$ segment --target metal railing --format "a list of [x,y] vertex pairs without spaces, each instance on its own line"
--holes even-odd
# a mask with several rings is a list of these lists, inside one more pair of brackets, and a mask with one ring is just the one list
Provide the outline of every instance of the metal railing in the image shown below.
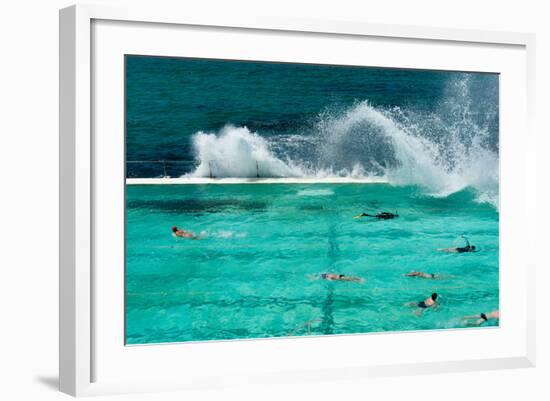
[[126,161],[127,164],[156,165],[162,166],[162,178],[169,178],[170,176],[168,172],[168,166],[172,164],[176,165],[180,165],[189,164],[189,161],[175,160],[162,159],[160,160],[130,160]]

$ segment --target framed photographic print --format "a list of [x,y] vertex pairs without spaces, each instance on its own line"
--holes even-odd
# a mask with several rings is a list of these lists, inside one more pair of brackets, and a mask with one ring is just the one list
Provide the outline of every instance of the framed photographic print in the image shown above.
[[403,374],[413,368],[420,373],[529,366],[534,363],[534,331],[532,261],[534,198],[534,135],[531,129],[534,41],[531,35],[330,22],[252,18],[236,21],[147,10],[76,6],[60,11],[60,116],[61,145],[60,390],[75,395],[167,389],[192,389],[244,384],[250,381],[275,383],[295,380]]

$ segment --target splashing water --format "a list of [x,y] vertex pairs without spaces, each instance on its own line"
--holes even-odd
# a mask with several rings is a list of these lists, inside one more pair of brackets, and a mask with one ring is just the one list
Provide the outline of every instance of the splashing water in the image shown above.
[[437,142],[421,135],[426,130],[417,123],[412,124],[410,116],[405,119],[399,110],[380,110],[363,101],[341,115],[323,119],[322,130],[325,139],[320,149],[321,160],[333,160],[333,165],[342,166],[346,163],[353,163],[355,175],[361,169],[365,175],[376,174],[385,176],[390,183],[397,185],[416,185],[422,187],[430,196],[446,196],[466,188],[471,187],[486,195],[484,199],[494,203],[498,194],[498,154],[481,143],[479,138],[471,138],[468,145],[460,141]]
[[251,132],[245,127],[236,127],[229,125],[221,130],[218,135],[199,132],[193,136],[193,143],[199,163],[198,167],[191,175],[195,177],[206,177],[210,176],[223,177],[295,177],[304,176],[303,172],[282,161],[270,151],[270,147],[266,139],[255,133]]
[[375,107],[367,101],[361,101],[341,112],[326,111],[320,114],[312,131],[298,135],[284,135],[265,137],[244,127],[227,126],[217,133],[199,132],[192,137],[198,166],[189,176],[198,177],[348,177],[357,178],[384,177],[393,185],[414,185],[422,188],[425,194],[432,196],[446,196],[471,187],[477,192],[477,201],[489,203],[496,207],[498,202],[498,142],[492,143],[489,126],[499,111],[490,109],[474,114],[469,93],[469,80],[465,78],[452,83],[449,94],[436,112],[429,113],[393,108]]

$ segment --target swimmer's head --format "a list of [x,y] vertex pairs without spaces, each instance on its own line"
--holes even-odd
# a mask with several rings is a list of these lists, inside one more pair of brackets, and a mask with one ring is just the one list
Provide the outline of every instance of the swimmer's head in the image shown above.
[[173,226],[172,229],[173,232],[177,232],[178,230],[179,229],[175,226]]
[[471,246],[471,249],[474,250],[477,248],[475,246]]
[[343,278],[344,276],[344,274],[340,274],[339,277],[339,278]]
[[431,296],[431,299],[434,301],[437,299],[438,295],[437,293],[433,293]]

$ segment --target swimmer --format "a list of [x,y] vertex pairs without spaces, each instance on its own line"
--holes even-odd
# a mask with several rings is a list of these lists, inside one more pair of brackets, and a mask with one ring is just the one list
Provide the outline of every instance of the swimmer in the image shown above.
[[194,239],[198,239],[200,238],[193,233],[188,231],[178,229],[176,226],[173,226],[172,229],[173,235],[175,235],[177,237]]
[[465,247],[461,247],[443,248],[437,249],[440,251],[448,253],[463,253],[478,252],[475,246],[470,245],[468,239],[464,236],[461,237],[464,238],[466,242],[466,246]]
[[357,282],[361,282],[366,281],[362,278],[353,276],[348,276],[341,274],[327,273],[323,273],[322,275],[321,273],[321,278],[326,280],[333,281],[344,281]]
[[396,213],[384,212],[379,213],[375,215],[371,215],[364,212],[356,216],[353,217],[355,218],[368,217],[372,217],[383,220],[393,219],[400,216]]
[[422,301],[418,302],[411,302],[405,305],[412,307],[414,307],[418,308],[417,312],[415,313],[419,316],[426,309],[431,308],[435,308],[437,305],[436,301],[438,297],[438,293],[432,293],[431,296]]
[[496,310],[489,313],[482,313],[478,315],[468,316],[463,317],[464,324],[468,325],[472,325],[479,326],[486,322],[490,320],[499,320],[500,317],[499,310]]
[[406,274],[406,276],[411,277],[415,277],[429,279],[435,279],[436,277],[437,276],[433,273],[428,273],[416,271],[412,271],[412,272]]

